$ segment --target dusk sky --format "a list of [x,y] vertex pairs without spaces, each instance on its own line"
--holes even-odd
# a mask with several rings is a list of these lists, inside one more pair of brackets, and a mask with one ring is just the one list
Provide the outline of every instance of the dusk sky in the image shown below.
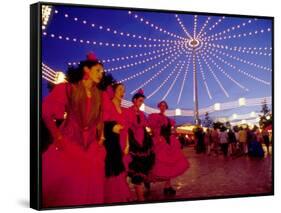
[[[69,63],[78,62],[85,59],[87,53],[94,52],[100,60],[105,60],[104,66],[117,80],[123,82],[126,87],[126,99],[131,101],[132,93],[142,86],[147,97],[145,104],[155,108],[157,103],[163,99],[167,101],[170,108],[193,109],[193,67],[197,69],[199,108],[207,107],[216,103],[222,103],[237,100],[241,97],[250,98],[258,98],[272,95],[272,20],[256,17],[237,17],[188,14],[155,12],[146,12],[130,10],[102,9],[67,6],[54,6],[49,21],[42,39],[42,62],[57,71],[65,71]],[[260,106],[235,109],[220,113],[228,114],[237,113],[241,114],[260,110]],[[193,57],[190,41],[195,38],[196,44],[195,51],[197,56]],[[47,95],[46,82],[43,79],[43,96]]]

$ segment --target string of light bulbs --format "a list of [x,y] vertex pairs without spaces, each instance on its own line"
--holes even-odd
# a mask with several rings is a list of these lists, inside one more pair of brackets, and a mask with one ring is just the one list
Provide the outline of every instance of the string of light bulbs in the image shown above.
[[165,29],[151,22],[150,20],[146,19],[143,17],[131,11],[128,11],[128,15],[135,18],[137,20],[141,23],[145,24],[155,30],[163,34],[168,35],[175,38],[183,40],[185,40],[185,38],[168,31],[168,30]]
[[[157,54],[163,52],[165,52],[169,50],[177,48],[175,47],[177,46],[172,46],[168,48],[166,48],[156,49],[152,51],[143,52],[133,55],[129,55],[114,57],[102,59],[101,61],[105,64],[105,63],[120,62],[136,58],[141,58],[143,57],[152,55]],[[76,61],[74,62],[68,62],[68,65],[75,65],[81,63]]]
[[197,54],[196,57],[199,65],[199,69],[203,80],[204,85],[208,95],[209,99],[212,100],[212,96],[207,83],[205,75],[201,62],[200,58],[199,58]]
[[216,37],[224,35],[232,32],[236,30],[241,29],[247,25],[248,25],[257,21],[257,19],[249,19],[248,21],[241,23],[243,24],[238,24],[230,27],[220,32],[215,33],[204,38],[208,39],[211,38],[216,38]]
[[183,79],[181,84],[181,88],[178,96],[177,103],[178,104],[180,102],[182,95],[186,80],[188,72],[189,67],[190,65],[191,57],[188,57],[187,67],[186,68]]
[[148,84],[158,76],[172,64],[177,59],[182,55],[182,52],[179,51],[179,53],[177,53],[175,57],[170,61],[162,68],[151,77],[146,81],[130,93],[133,94],[140,89],[144,87]]
[[219,20],[215,22],[212,26],[208,28],[208,31],[204,31],[206,32],[202,33],[202,36],[200,36],[201,39],[203,35],[203,38],[207,33],[212,31],[214,29],[221,23],[222,23],[223,20],[225,20],[225,16],[222,16],[222,17],[218,19]]
[[205,21],[199,32],[196,37],[199,38],[201,38],[201,35],[204,31],[208,24],[211,19],[211,18],[212,17],[208,16]]
[[223,76],[225,76],[235,84],[242,89],[248,92],[249,90],[249,89],[240,83],[236,80],[229,74],[220,66],[214,61],[212,57],[208,56],[207,58],[210,60],[213,65],[215,65],[215,66],[217,69],[218,70],[222,73],[225,75]]
[[[67,20],[74,21],[72,22],[77,23],[88,26],[92,29],[97,29],[104,32],[123,37],[130,38],[138,40],[150,41],[157,42],[176,43],[180,43],[181,41],[177,39],[177,40],[162,39],[149,37],[142,35],[130,32],[126,32],[120,31],[111,27],[106,26],[102,25],[99,25],[90,21],[86,19],[79,18],[68,13],[65,13],[61,15]],[[55,13],[58,14],[60,13],[57,9]]]
[[175,16],[175,17],[177,21],[181,27],[182,29],[189,39],[192,39],[192,37],[186,28],[186,26],[184,26],[180,18],[176,13]]
[[152,61],[153,61],[160,58],[173,52],[176,52],[177,48],[174,48],[170,50],[162,53],[160,54],[155,54],[155,56],[151,57],[141,60],[134,62],[129,63],[121,66],[118,66],[110,68],[106,68],[105,71],[107,72],[111,72],[119,70],[125,69],[136,66],[142,64]]
[[71,41],[75,43],[85,44],[90,45],[107,47],[124,48],[146,48],[163,47],[167,47],[172,45],[170,43],[152,44],[143,44],[125,43],[117,43],[100,41],[85,39],[78,38],[69,36],[61,35],[57,35],[53,33],[51,33],[43,32],[43,36],[48,37],[54,39],[64,40],[67,41]]
[[177,74],[172,83],[162,98],[162,100],[165,100],[172,90],[174,86],[177,81],[178,78],[182,71],[185,64],[185,63],[184,61],[181,65],[180,69],[177,73]]
[[179,54],[178,52],[182,53],[179,51],[174,53],[173,53],[168,57],[164,59],[149,67],[143,70],[142,70],[137,73],[125,78],[120,80],[119,82],[122,83],[133,79],[140,76],[153,69],[164,63],[166,61],[170,59],[175,56],[175,58],[171,60],[173,60],[173,61],[177,58]]
[[149,99],[157,93],[168,81],[175,72],[179,66],[180,63],[182,63],[180,60],[175,66],[174,68],[165,79],[155,90],[145,97],[148,99]]
[[204,41],[209,42],[214,41],[218,41],[232,39],[245,38],[243,37],[253,36],[265,33],[266,32],[271,32],[271,28],[266,28],[268,29],[261,29],[253,31],[241,33],[239,33],[231,35],[227,35],[211,38],[207,38],[201,39]]
[[255,63],[248,60],[243,59],[237,56],[232,55],[226,52],[219,50],[217,49],[211,48],[209,49],[215,52],[220,54],[221,55],[225,56],[229,58],[237,61],[248,65],[254,67],[258,69],[261,69],[272,72],[272,69],[269,67],[263,66]]
[[228,93],[220,81],[211,67],[207,61],[204,55],[205,54],[200,54],[200,55],[203,59],[209,70],[220,87],[227,98],[229,98],[229,94]]
[[270,85],[270,82],[263,80],[243,70],[239,68],[238,68],[234,65],[226,61],[220,57],[216,55],[209,50],[206,50],[220,61],[227,65],[236,71],[237,71],[250,78],[261,83],[268,85]]
[[[268,52],[264,52],[260,51],[263,49],[261,47],[256,50],[257,49],[255,46],[255,50],[253,49],[248,49],[245,47],[236,47],[238,46],[232,47],[228,45],[219,44],[213,43],[208,43],[204,45],[209,45],[207,46],[217,48],[219,49],[228,50],[233,52],[237,52],[247,54],[256,55],[269,56],[270,58],[271,54],[271,51],[267,53]],[[264,48],[267,49],[267,47]],[[250,46],[249,48],[251,48]]]

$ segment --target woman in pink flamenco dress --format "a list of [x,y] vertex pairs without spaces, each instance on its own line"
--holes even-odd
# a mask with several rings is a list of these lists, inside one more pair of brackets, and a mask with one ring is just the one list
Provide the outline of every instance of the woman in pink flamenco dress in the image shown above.
[[[69,68],[67,76],[67,83],[63,83],[56,86],[43,101],[42,110],[42,117],[53,139],[53,142],[46,151],[42,153],[42,197],[44,208],[76,205],[97,204],[104,204],[104,191],[105,169],[104,165],[105,157],[105,150],[103,143],[102,100],[102,92],[99,87],[100,83],[104,77],[103,65],[96,59],[94,55],[89,54],[87,60],[81,61],[77,68]],[[55,120],[64,118],[63,122],[59,127],[55,124]]]
[[171,179],[181,175],[189,168],[189,163],[182,151],[180,147],[180,144],[176,137],[172,133],[175,124],[173,120],[165,116],[165,112],[168,107],[167,103],[165,101],[161,101],[158,105],[159,110],[160,108],[160,113],[154,113],[149,115],[148,122],[152,132],[153,136],[154,147],[155,157],[155,164],[150,172],[149,177],[150,182],[165,181],[164,192],[165,195],[175,195],[176,191],[171,185]]
[[125,92],[125,88],[123,84],[119,83],[116,83],[111,86],[113,87],[108,87],[107,92],[104,93],[103,104],[104,108],[103,112],[104,122],[104,135],[105,139],[104,144],[106,149],[105,170],[106,175],[105,186],[105,203],[114,203],[127,202],[132,200],[132,195],[130,191],[129,186],[127,182],[127,174],[128,164],[130,159],[129,152],[128,133],[128,129],[126,119],[124,112],[125,108],[121,107],[121,102]]
[[136,94],[134,94],[132,99],[133,105],[125,111],[126,119],[128,124],[129,146],[129,151],[131,158],[129,165],[128,175],[130,178],[135,190],[137,201],[144,201],[144,184],[147,180],[149,172],[153,166],[154,160],[154,154],[152,148],[153,144],[152,139],[146,129],[147,125],[147,119],[144,113],[139,109],[144,102],[145,97],[143,91],[139,90]]

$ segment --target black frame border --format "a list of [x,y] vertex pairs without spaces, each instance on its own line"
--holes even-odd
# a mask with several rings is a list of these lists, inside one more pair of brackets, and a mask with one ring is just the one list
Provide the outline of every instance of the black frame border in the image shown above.
[[[203,12],[186,11],[159,9],[122,7],[98,5],[91,5],[68,3],[39,2],[30,5],[30,157],[30,208],[38,210],[45,210],[66,209],[92,207],[101,207],[142,204],[165,203],[173,202],[192,201],[235,198],[244,198],[266,196],[271,196],[275,194],[275,174],[274,170],[275,166],[274,159],[275,152],[274,145],[275,138],[274,117],[274,72],[275,68],[274,63],[274,18],[273,16],[269,16],[251,15]],[[41,128],[40,123],[42,107],[42,72],[41,68],[42,58],[42,45],[41,12],[41,5],[58,6],[80,7],[89,8],[119,10],[127,10],[147,12],[170,13],[201,15],[220,16],[246,18],[259,18],[271,20],[272,24],[272,89],[272,142],[272,191],[268,193],[254,194],[231,195],[207,197],[189,198],[183,198],[138,202],[127,202],[108,204],[79,205],[71,206],[65,206],[42,208],[42,184],[41,161],[42,163],[41,154],[41,147],[40,143],[41,139]]]

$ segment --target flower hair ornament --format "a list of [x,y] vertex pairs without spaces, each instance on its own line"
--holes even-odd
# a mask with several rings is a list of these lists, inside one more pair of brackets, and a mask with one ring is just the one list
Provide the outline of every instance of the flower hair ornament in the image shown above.
[[143,89],[139,89],[137,92],[137,94],[145,95],[144,94],[144,90]]
[[89,52],[91,53],[88,53],[86,57],[87,57],[87,60],[92,61],[97,61],[98,60],[96,56],[93,52]]

